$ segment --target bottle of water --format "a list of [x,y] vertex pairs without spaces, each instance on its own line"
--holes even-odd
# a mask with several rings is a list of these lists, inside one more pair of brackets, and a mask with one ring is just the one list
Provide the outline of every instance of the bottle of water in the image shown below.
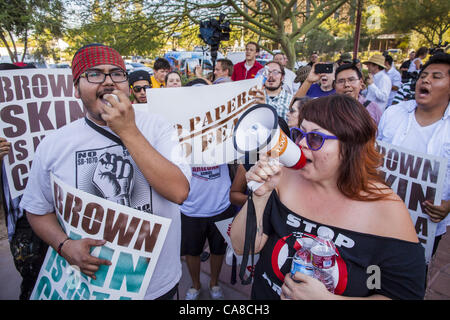
[[335,286],[334,281],[333,272],[335,268],[336,259],[336,255],[335,246],[332,240],[332,236],[329,231],[332,231],[328,229],[329,230],[318,229],[323,232],[318,232],[315,245],[312,247],[311,252],[312,263],[315,268],[315,277],[321,281],[331,293],[334,293]]
[[267,79],[267,71],[265,67],[259,70],[255,76],[255,79],[258,79],[258,88],[261,89],[264,85]]
[[297,271],[312,277],[316,276],[315,275],[314,266],[312,265],[311,254],[311,248],[314,243],[314,240],[310,238],[302,238],[298,240],[301,246],[299,250],[294,255],[291,267],[291,277],[293,277]]

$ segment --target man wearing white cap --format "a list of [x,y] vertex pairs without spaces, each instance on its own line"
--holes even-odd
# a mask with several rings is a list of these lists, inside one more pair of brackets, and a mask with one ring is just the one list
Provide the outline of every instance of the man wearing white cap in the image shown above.
[[376,55],[371,56],[368,61],[363,62],[363,64],[366,64],[369,72],[367,83],[368,87],[365,91],[366,99],[375,102],[380,108],[382,112],[386,109],[392,85],[391,81],[388,75],[384,72],[385,66],[385,57],[379,54],[374,54]]

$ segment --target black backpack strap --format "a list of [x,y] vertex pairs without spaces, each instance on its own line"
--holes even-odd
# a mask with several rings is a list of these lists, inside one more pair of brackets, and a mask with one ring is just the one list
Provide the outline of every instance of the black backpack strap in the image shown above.
[[93,129],[99,133],[113,141],[122,146],[124,146],[124,145],[120,138],[116,136],[110,132],[97,125],[91,121],[91,120],[86,117],[85,116],[85,120],[88,125]]
[[371,102],[370,100],[366,100],[363,104],[366,109]]
[[253,275],[253,270],[248,278],[244,280],[246,270],[248,263],[248,259],[251,255],[251,265],[253,269],[254,265],[255,244],[256,234],[256,214],[252,196],[252,192],[250,190],[247,203],[247,211],[246,228],[244,246],[244,250],[241,264],[240,269],[239,276],[243,285],[247,285],[251,283]]

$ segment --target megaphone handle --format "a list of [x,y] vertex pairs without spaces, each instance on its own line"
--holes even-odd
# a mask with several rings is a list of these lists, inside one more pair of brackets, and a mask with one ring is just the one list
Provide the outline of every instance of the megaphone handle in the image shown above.
[[261,182],[251,181],[247,183],[247,187],[253,191],[253,192],[255,191],[265,183],[263,182]]

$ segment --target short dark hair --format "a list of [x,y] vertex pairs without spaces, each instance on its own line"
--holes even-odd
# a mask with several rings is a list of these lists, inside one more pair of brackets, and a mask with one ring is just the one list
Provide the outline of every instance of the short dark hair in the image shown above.
[[166,69],[170,70],[171,68],[170,64],[166,59],[162,58],[157,58],[154,64],[153,70],[154,69],[156,71],[162,69]]
[[392,66],[393,62],[393,57],[388,54],[386,54],[385,57],[385,62],[386,62],[390,65],[388,66]]
[[231,77],[233,73],[234,67],[233,62],[231,60],[227,59],[218,59],[215,63],[220,62],[223,70],[228,70],[228,76]]
[[200,78],[196,78],[192,80],[185,84],[186,87],[195,86],[204,85],[208,85],[208,84],[205,79]]
[[143,70],[138,70],[130,73],[128,77],[129,85],[132,86],[133,86],[135,82],[142,80],[148,81],[151,86],[151,77],[149,73],[147,71]]
[[428,53],[428,48],[426,47],[421,47],[416,51],[415,56],[415,58],[417,58],[427,53]]
[[246,49],[248,45],[251,44],[255,45],[256,48],[256,52],[260,52],[260,48],[259,44],[255,43],[257,42],[251,41],[246,44]]
[[[435,64],[446,64],[450,66],[450,54],[441,52],[438,52],[430,57],[426,64],[421,68],[419,75],[430,65]],[[449,70],[449,76],[450,74],[450,68]]]
[[344,64],[338,67],[335,72],[335,79],[337,79],[337,75],[341,72],[345,70],[349,70],[350,69],[356,72],[359,79],[362,79],[362,74],[360,70],[356,65],[357,64],[351,63],[346,63],[348,64]]

